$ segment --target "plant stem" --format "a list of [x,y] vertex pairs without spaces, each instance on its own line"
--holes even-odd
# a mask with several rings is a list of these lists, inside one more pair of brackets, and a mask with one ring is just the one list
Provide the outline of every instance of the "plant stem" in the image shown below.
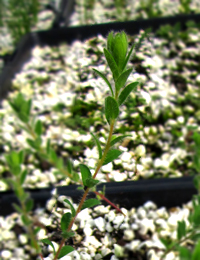
[[[89,192],[90,188],[87,188],[84,193],[82,198],[80,202],[77,211],[76,209],[76,213],[75,215],[71,220],[69,225],[67,231],[70,231],[72,227],[79,212],[80,212],[84,202]],[[64,244],[66,239],[63,238],[60,245],[58,250],[54,258],[54,260],[57,260],[60,252]]]
[[[110,147],[110,144],[112,136],[114,130],[115,120],[112,120],[110,124],[110,128],[108,138],[103,155],[101,159],[98,164],[94,174],[92,178],[95,179],[95,178],[99,171],[102,166],[108,152]],[[90,188],[87,188],[84,193],[77,209],[76,212],[75,216],[72,218],[68,227],[67,231],[70,231],[74,223],[77,216],[81,210],[84,202],[85,201],[88,194],[90,190]],[[61,242],[58,250],[53,260],[57,260],[60,252],[64,244],[66,239],[63,238]]]
[[119,212],[125,216],[126,216],[118,207],[109,200],[102,194],[96,191],[93,191],[95,194],[101,197],[101,199],[105,200],[106,202],[112,206]]
[[114,130],[115,120],[112,120],[110,124],[110,129],[108,138],[105,148],[103,155],[97,166],[96,170],[92,178],[95,179],[97,174],[99,170],[102,166],[108,152],[110,148],[110,144],[112,136]]
[[[104,153],[109,150],[109,146],[112,136],[112,135],[114,128],[114,124],[115,122],[112,123],[110,127],[110,130],[106,146]],[[102,195],[99,192],[98,194],[99,196],[113,207],[119,212],[123,214],[123,212],[114,204]],[[32,128],[31,124],[27,123],[26,125],[27,129],[32,137],[33,137],[35,140],[37,136],[36,135]],[[62,168],[63,169],[58,169],[72,180],[72,176],[66,169]],[[46,156],[45,150],[41,147],[40,146],[39,154]],[[48,162],[54,166],[56,167],[55,163],[51,160],[48,157]],[[82,185],[83,185],[82,182],[79,181],[79,184]],[[98,193],[96,191],[92,191],[96,194]],[[99,168],[96,172],[98,173]],[[94,176],[93,177],[94,179]]]
[[[41,253],[39,253],[40,249],[38,245],[37,241],[32,228],[33,224],[32,226],[32,220],[31,223],[27,225],[27,230],[31,240],[34,246],[34,247],[39,255],[40,255],[41,259],[43,259],[43,257]],[[27,212],[25,204],[23,200],[20,200],[22,210],[25,217],[25,218],[30,219],[28,212]]]

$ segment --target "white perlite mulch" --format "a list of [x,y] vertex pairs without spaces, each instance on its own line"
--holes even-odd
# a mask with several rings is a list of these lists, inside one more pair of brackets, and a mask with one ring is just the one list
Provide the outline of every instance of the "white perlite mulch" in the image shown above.
[[[190,202],[182,206],[182,208],[178,207],[167,209],[164,207],[158,208],[155,203],[148,201],[145,204],[137,208],[133,208],[129,210],[121,208],[125,216],[108,206],[97,206],[93,209],[85,209],[79,214],[72,229],[75,233],[74,238],[68,242],[77,249],[66,257],[60,259],[67,260],[77,259],[84,260],[97,260],[111,252],[110,260],[118,260],[121,256],[124,259],[130,259],[135,256],[141,259],[155,260],[159,260],[165,250],[165,246],[160,242],[159,238],[164,238],[174,240],[177,238],[176,229],[178,221],[185,220],[188,227],[189,225],[187,219],[192,207],[192,203]],[[6,217],[0,217],[0,226],[2,231],[0,237],[0,242],[2,246],[1,257],[6,260],[7,259],[17,260],[18,259],[32,259],[31,257],[34,253],[28,244],[28,240],[24,230],[18,213],[14,213]],[[66,197],[72,202],[71,198],[64,196],[59,196],[57,201],[55,195],[46,203],[46,209],[40,208],[34,211],[33,216],[36,225],[43,226],[38,234],[38,239],[49,238],[53,243],[56,249],[58,248],[60,239],[60,230],[59,226],[60,220],[63,214],[70,211],[68,204],[63,201]],[[49,260],[53,259],[53,252],[51,247],[42,245],[42,252],[45,260]],[[176,253],[171,252],[162,260],[178,260]],[[56,201],[59,202],[59,206],[56,206]],[[73,204],[75,208],[78,206]],[[188,246],[186,241],[185,246]]]

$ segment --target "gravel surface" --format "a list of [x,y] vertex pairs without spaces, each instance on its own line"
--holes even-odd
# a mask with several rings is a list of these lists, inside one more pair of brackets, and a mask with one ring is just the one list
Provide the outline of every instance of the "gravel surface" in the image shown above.
[[118,9],[115,5],[115,1],[110,0],[92,1],[94,5],[90,5],[88,0],[87,7],[86,9],[84,6],[85,1],[81,0],[75,0],[75,10],[71,17],[70,21],[70,25],[75,26],[83,24],[91,24],[111,22],[118,21],[124,21],[142,19],[146,19],[154,17],[171,16],[183,13],[200,13],[200,4],[198,0],[191,0],[188,8],[186,3],[182,5],[180,0],[170,0],[148,1],[128,0],[122,1],[118,1],[119,4]]
[[[178,221],[186,220],[192,208],[192,203],[185,204],[182,208],[178,207],[167,209],[164,207],[158,208],[152,201],[148,201],[144,204],[137,208],[133,208],[129,210],[121,208],[122,211],[126,216],[110,208],[110,206],[98,206],[93,209],[85,209],[79,214],[72,229],[76,234],[69,243],[77,249],[66,257],[60,259],[71,260],[75,259],[86,260],[96,260],[100,259],[104,256],[109,254],[108,259],[114,260],[123,259],[138,259],[159,260],[164,252],[165,246],[160,242],[159,238],[163,238],[171,240],[176,239],[177,234],[176,231]],[[18,213],[14,213],[4,218],[0,216],[0,226],[2,230],[0,238],[0,242],[2,245],[1,257],[4,259],[10,259],[14,260],[21,259],[36,259],[33,252],[27,244],[27,237]],[[55,249],[57,249],[61,240],[59,224],[61,218],[63,214],[70,211],[68,204],[64,202],[65,196],[59,196],[58,199],[53,190],[54,195],[47,203],[46,208],[38,208],[33,214],[33,218],[36,226],[38,225],[42,228],[38,234],[38,239],[42,239],[46,237],[53,241]],[[42,252],[45,260],[49,260],[53,259],[53,254],[51,246],[43,246]],[[162,260],[177,260],[179,259],[175,253],[171,252]],[[185,246],[190,245],[186,241]],[[77,208],[76,204],[72,205]],[[186,225],[189,226],[188,220]],[[67,198],[72,202],[71,198]]]

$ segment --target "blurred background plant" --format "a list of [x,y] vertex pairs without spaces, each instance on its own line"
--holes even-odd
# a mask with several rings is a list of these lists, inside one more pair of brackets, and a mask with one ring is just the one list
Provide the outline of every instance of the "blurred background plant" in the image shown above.
[[13,45],[16,45],[19,41],[23,35],[30,32],[32,27],[37,23],[37,20],[40,4],[38,0],[0,0],[0,27],[5,27],[9,32],[11,34]]

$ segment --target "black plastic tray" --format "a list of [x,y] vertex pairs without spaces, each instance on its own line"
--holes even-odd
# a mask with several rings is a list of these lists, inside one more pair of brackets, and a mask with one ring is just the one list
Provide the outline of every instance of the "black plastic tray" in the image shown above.
[[[73,0],[60,0],[58,4],[58,9],[57,11],[54,7],[53,10],[55,14],[55,18],[52,25],[52,28],[59,28],[61,26],[68,26],[69,24],[70,17],[74,11],[75,3],[75,1]],[[51,6],[51,4],[48,5]]]
[[15,52],[14,52],[10,61],[4,68],[0,76],[0,101],[7,96],[8,91],[11,89],[11,84],[12,80],[17,72],[21,70],[23,64],[30,59],[31,55],[31,51],[34,46],[39,45],[39,46],[48,45],[52,46],[57,45],[63,42],[70,43],[76,40],[84,40],[88,38],[96,36],[99,34],[105,36],[112,30],[116,31],[125,30],[129,34],[137,34],[141,29],[152,28],[152,31],[154,31],[160,27],[160,25],[168,24],[173,25],[179,21],[183,29],[185,27],[185,23],[190,20],[192,20],[196,22],[200,22],[200,14],[196,14],[194,15],[180,15],[173,17],[165,17],[149,19],[145,20],[143,19],[135,21],[121,22],[107,23],[105,24],[89,25],[77,27],[66,27],[31,33],[24,36],[22,40],[17,47]]
[[[133,181],[116,182],[101,184],[97,186],[97,191],[102,190],[102,188],[105,184],[106,189],[105,196],[112,202],[120,206],[129,209],[133,207],[137,207],[150,200],[156,203],[158,207],[164,206],[168,208],[178,206],[180,206],[184,203],[186,203],[191,200],[193,195],[196,194],[196,190],[193,184],[193,177],[181,177],[183,178],[160,179],[156,179]],[[13,192],[8,191],[6,192],[0,192],[0,215],[5,216],[15,211],[14,210],[11,203],[17,203],[17,199]],[[47,201],[47,200],[51,198],[51,192],[54,188],[46,188],[44,189],[28,190],[31,196],[34,200],[34,207],[44,207]],[[68,186],[57,187],[57,193],[61,195],[71,196],[74,202],[79,202],[83,191],[77,190],[78,185],[72,185]],[[90,193],[88,197],[95,197],[95,193]],[[105,205],[107,204],[103,201],[102,201]]]

